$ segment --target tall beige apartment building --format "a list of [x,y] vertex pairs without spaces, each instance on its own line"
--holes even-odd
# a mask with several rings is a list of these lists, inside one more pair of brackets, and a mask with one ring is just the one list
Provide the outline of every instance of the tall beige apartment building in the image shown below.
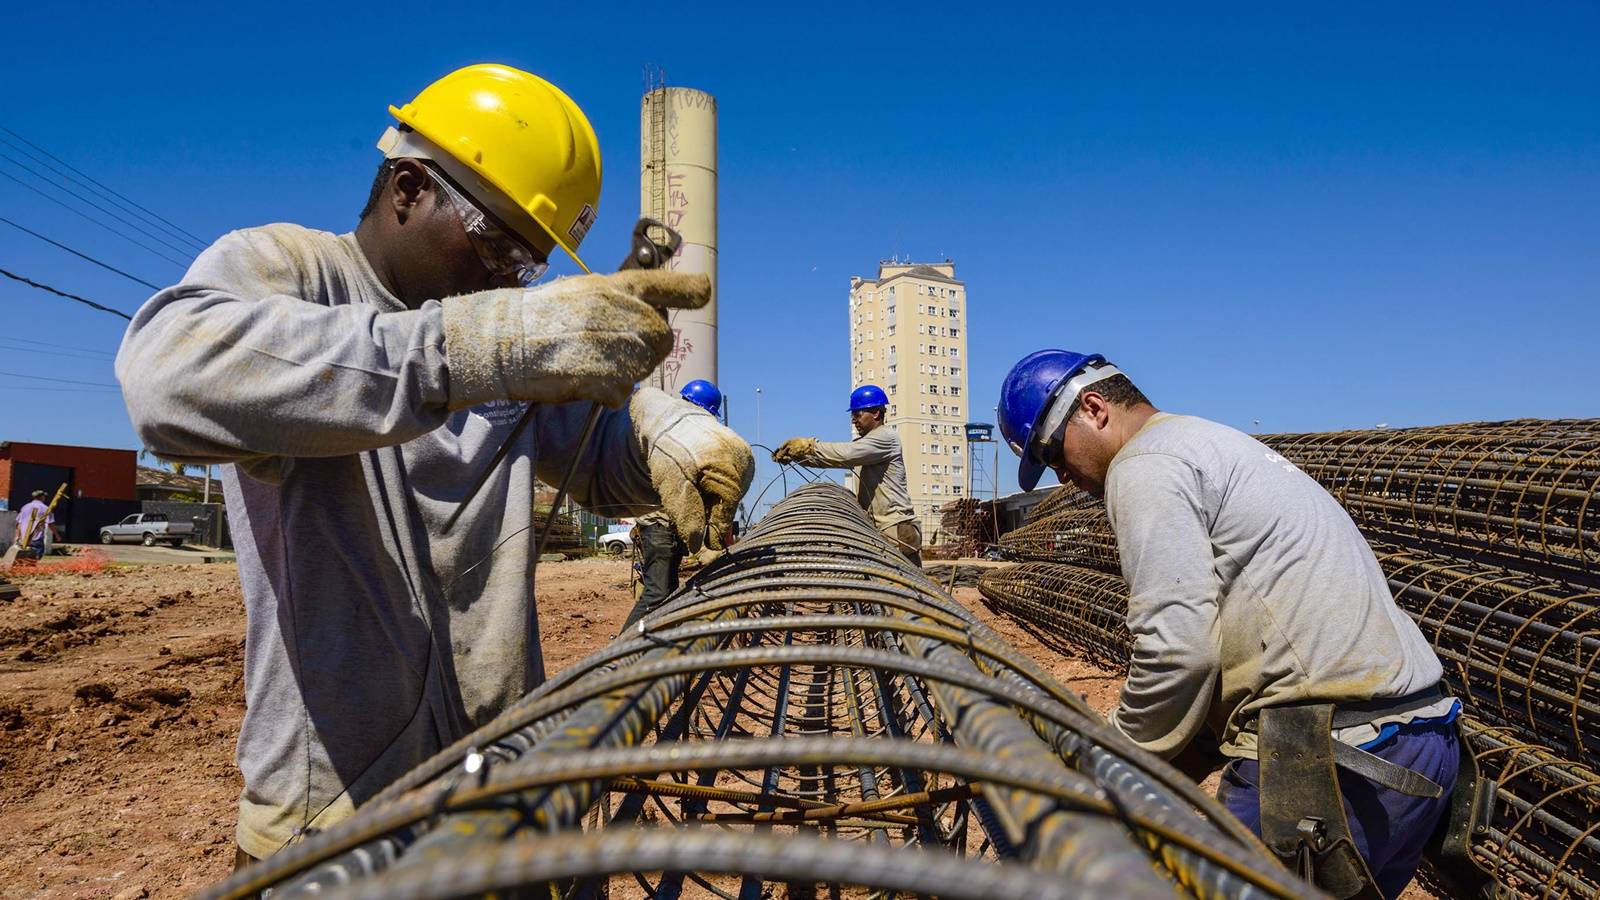
[[851,378],[852,388],[876,383],[888,392],[890,401],[888,423],[897,428],[902,445],[910,494],[926,540],[931,540],[938,525],[941,506],[963,495],[967,483],[965,429],[968,414],[966,317],[967,299],[965,284],[956,279],[952,261],[931,264],[880,262],[876,279],[851,278],[849,305]]

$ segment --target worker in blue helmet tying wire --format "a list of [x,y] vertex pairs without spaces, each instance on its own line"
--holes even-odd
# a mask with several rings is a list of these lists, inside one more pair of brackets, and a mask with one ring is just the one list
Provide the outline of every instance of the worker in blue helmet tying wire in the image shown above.
[[[688,551],[686,544],[666,510],[659,510],[638,518],[636,526],[636,544],[640,552],[640,575],[641,591],[623,626],[624,630],[632,626],[667,598],[679,585],[679,570]],[[702,378],[687,383],[680,392],[680,398],[721,419],[722,394],[715,384]]]
[[859,437],[849,442],[821,442],[811,437],[790,438],[777,448],[772,457],[775,462],[801,464],[814,467],[855,469],[857,497],[863,508],[869,512],[880,532],[910,560],[920,566],[922,537],[907,488],[900,441],[897,431],[886,423],[888,397],[881,387],[869,384],[858,387],[851,394],[849,408],[852,424]]
[[1412,880],[1426,844],[1447,811],[1462,762],[1457,701],[1440,690],[1441,663],[1416,625],[1397,606],[1371,549],[1339,502],[1300,469],[1256,439],[1215,422],[1158,411],[1128,377],[1100,356],[1045,349],[1019,361],[1004,381],[997,418],[1005,441],[1021,459],[1018,476],[1021,488],[1031,491],[1045,470],[1104,500],[1129,590],[1127,625],[1134,641],[1126,684],[1110,722],[1137,744],[1194,772],[1192,748],[1210,739],[1227,758],[1218,797],[1289,865],[1336,897],[1394,897]]

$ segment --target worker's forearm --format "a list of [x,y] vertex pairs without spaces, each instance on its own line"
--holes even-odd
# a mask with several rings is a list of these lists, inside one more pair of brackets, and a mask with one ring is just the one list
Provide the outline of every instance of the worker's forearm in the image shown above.
[[272,456],[333,456],[401,443],[439,427],[450,411],[442,312],[437,302],[412,311],[384,312],[365,304],[325,306],[289,296],[243,297],[218,290],[180,285],[152,297],[131,323],[115,365],[132,421],[144,444],[163,457],[182,461],[225,462]]
[[577,460],[569,488],[574,501],[601,514],[614,518],[646,512],[659,504],[628,409],[603,411],[587,447],[579,448],[578,443],[592,406],[588,401],[554,405],[541,405],[538,409],[536,427],[541,439],[536,469],[540,480],[558,486],[569,468]]
[[885,463],[892,459],[896,451],[893,446],[869,437],[849,442],[818,442],[802,464],[823,468],[848,468]]

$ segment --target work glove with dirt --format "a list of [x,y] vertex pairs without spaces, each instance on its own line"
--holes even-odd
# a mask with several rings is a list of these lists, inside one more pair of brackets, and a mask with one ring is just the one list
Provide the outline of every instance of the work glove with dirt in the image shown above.
[[804,462],[814,453],[818,442],[816,438],[810,437],[797,437],[785,441],[772,453],[772,459],[776,462],[782,464]]
[[708,412],[694,404],[654,388],[643,388],[635,393],[629,407],[635,433],[662,506],[691,553],[698,553],[704,545],[720,550],[725,535],[729,532],[738,505],[751,483],[755,469],[752,451],[747,443]]
[[694,309],[705,305],[712,295],[709,277],[656,270],[631,270],[610,274],[563,278],[536,289],[499,289],[444,300],[445,345],[450,379],[450,407],[460,409],[498,398],[545,403],[593,400],[615,409],[623,406],[635,386],[668,356],[673,346],[673,335],[664,312],[669,309]]

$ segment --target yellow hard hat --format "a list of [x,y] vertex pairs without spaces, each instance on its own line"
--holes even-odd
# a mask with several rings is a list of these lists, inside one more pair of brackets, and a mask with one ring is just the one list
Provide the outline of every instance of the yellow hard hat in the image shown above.
[[547,253],[557,244],[587,273],[577,250],[595,220],[602,178],[599,142],[585,114],[566,94],[538,76],[501,64],[477,64],[456,70],[427,86],[411,103],[388,109],[405,128],[389,130],[378,145],[390,157],[418,157],[434,160],[452,178],[535,247]]

